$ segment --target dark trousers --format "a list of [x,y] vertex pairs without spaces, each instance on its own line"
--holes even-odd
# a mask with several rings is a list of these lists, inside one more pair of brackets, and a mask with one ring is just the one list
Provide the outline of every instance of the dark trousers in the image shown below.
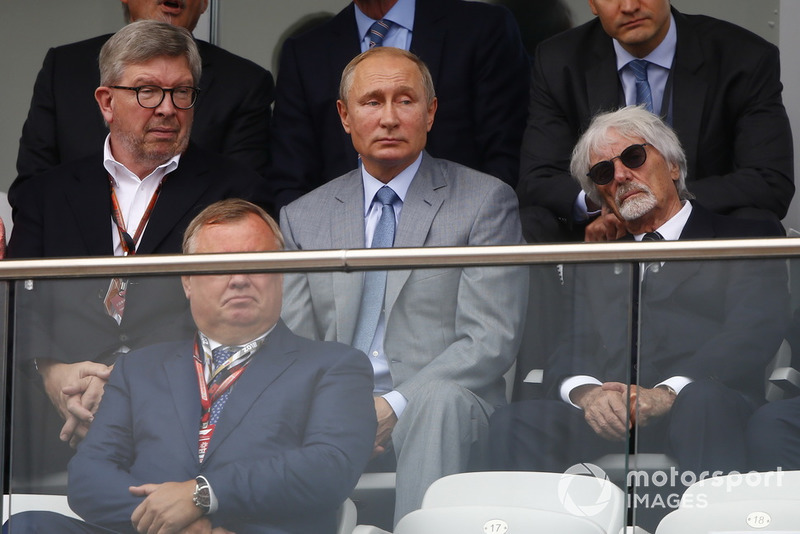
[[[114,531],[53,512],[45,511],[29,511],[12,515],[3,526],[3,534],[119,534]],[[135,532],[132,526],[130,532]]]
[[779,466],[782,470],[795,470],[800,469],[800,396],[790,399],[772,402],[761,407],[754,413],[747,427],[747,439],[749,468],[762,471],[776,470]]

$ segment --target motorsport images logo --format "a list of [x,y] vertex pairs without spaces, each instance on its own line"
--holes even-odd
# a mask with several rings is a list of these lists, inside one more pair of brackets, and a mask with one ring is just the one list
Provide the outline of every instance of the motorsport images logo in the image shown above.
[[579,463],[568,468],[564,473],[559,481],[557,489],[559,498],[566,511],[578,517],[592,517],[603,512],[607,506],[611,503],[615,486],[609,483],[608,477],[604,470],[594,464],[586,463]]

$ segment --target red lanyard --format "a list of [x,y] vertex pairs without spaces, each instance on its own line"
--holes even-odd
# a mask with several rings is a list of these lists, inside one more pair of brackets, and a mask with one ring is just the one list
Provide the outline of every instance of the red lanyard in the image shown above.
[[121,244],[125,255],[131,255],[135,254],[136,245],[150,217],[160,193],[164,180],[166,180],[166,175],[159,183],[148,204],[136,230],[135,234],[132,239],[127,231],[117,197],[114,190],[114,184],[113,180],[109,175],[112,207],[111,214],[119,232]]
[[[201,430],[207,428],[210,417],[210,412],[214,402],[225,393],[241,375],[260,343],[249,343],[230,357],[226,362],[218,367],[211,377],[212,378],[225,368],[233,368],[230,375],[221,382],[213,383],[209,389],[206,379],[204,369],[206,356],[205,351],[201,351],[201,344],[200,337],[198,334],[195,339],[193,354],[198,381],[202,411],[201,424]],[[230,364],[238,359],[239,361],[234,365]]]

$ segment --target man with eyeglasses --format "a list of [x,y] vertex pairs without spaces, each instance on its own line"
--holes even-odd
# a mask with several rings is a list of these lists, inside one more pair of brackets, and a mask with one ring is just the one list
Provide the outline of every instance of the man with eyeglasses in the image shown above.
[[[9,191],[9,201],[14,207],[18,186],[27,180],[62,163],[87,156],[95,152],[107,133],[93,97],[94,91],[99,84],[97,61],[101,47],[112,35],[108,34],[52,48],[48,51],[34,85],[30,108],[22,131],[17,162],[17,176]],[[192,140],[202,147],[228,156],[264,176],[269,164],[269,126],[274,85],[272,75],[259,65],[202,40],[195,40],[202,62],[202,77],[194,81],[201,88],[192,129]],[[208,0],[177,0],[171,3],[160,0],[120,0],[126,21],[157,20],[193,31],[208,6]]]
[[[7,250],[9,258],[51,258],[55,257],[179,253],[182,233],[194,215],[211,203],[228,197],[257,198],[261,177],[230,159],[207,151],[189,142],[202,65],[195,41],[186,29],[162,22],[144,20],[127,25],[104,44],[100,57],[101,85],[94,94],[110,133],[95,155],[64,164],[20,185],[14,214],[15,228]],[[60,433],[61,440],[75,445],[86,432],[103,391],[103,385],[117,356],[144,344],[181,335],[186,325],[186,306],[173,280],[162,278],[131,279],[116,277],[110,279],[39,281],[24,284],[17,293],[17,359],[35,378],[40,374],[48,396],[66,422]],[[23,406],[37,402],[33,399],[26,399]],[[36,397],[34,388],[24,393]],[[42,464],[34,462],[31,470]]]
[[[591,264],[573,267],[568,273],[575,285],[563,339],[544,367],[544,380],[551,399],[525,401],[496,412],[492,420],[492,454],[495,468],[560,471],[575,463],[591,462],[609,452],[626,453],[635,428],[639,452],[663,452],[675,457],[681,470],[695,473],[738,470],[745,468],[744,427],[750,414],[764,399],[764,369],[782,342],[788,319],[787,275],[784,262],[769,260],[740,260],[707,262],[657,261],[645,264]],[[661,119],[640,107],[630,107],[596,116],[574,149],[570,168],[588,197],[614,214],[626,230],[627,240],[678,240],[768,236],[773,226],[763,221],[750,221],[714,214],[695,201],[686,188],[686,158],[676,135]]]
[[781,99],[780,65],[778,48],[741,27],[703,15],[686,15],[671,7],[670,0],[588,0],[595,19],[544,42],[537,49],[530,100],[530,112],[522,146],[518,191],[524,232],[528,241],[612,241],[625,231],[615,217],[590,200],[568,175],[570,152],[596,112],[642,103],[674,128],[687,154],[687,187],[711,211],[747,219],[757,218],[772,221],[776,227],[786,214],[794,193],[793,146],[789,121]]

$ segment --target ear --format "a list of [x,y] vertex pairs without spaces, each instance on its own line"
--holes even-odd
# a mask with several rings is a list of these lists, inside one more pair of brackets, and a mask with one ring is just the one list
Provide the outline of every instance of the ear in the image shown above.
[[208,7],[208,0],[203,0],[203,2],[201,10],[201,14],[206,12],[206,11]]
[[588,3],[593,15],[597,16],[597,9],[596,9],[594,0],[588,0]]
[[184,291],[185,295],[187,299],[190,299],[191,293],[191,277],[189,276],[183,276],[181,277],[181,281]]
[[95,98],[105,121],[109,124],[112,122],[113,116],[112,99],[113,101],[112,91],[109,87],[101,86],[95,90]]
[[351,133],[349,122],[349,115],[346,103],[341,100],[337,100],[337,110],[343,127],[347,134]]
[[671,164],[670,167],[670,175],[673,182],[678,182],[680,178],[680,169],[678,165],[676,164]]
[[438,108],[438,100],[435,96],[427,110],[428,114],[427,121],[427,131],[430,132],[434,122],[435,114]]

